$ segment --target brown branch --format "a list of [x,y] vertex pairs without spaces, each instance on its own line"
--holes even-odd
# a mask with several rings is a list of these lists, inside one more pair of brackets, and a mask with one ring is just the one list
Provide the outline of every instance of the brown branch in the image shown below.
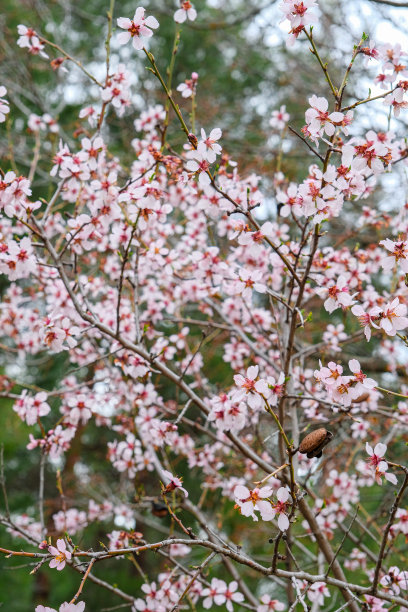
[[92,568],[96,561],[96,559],[92,559],[89,564],[84,574],[77,592],[76,593],[69,603],[71,604],[75,603],[75,602],[81,593],[83,588],[84,584],[88,577]]
[[310,144],[307,140],[306,138],[305,138],[294,129],[290,126],[288,126],[289,131],[290,131],[306,144],[312,153],[320,159],[323,164],[324,160],[323,156],[318,153]]

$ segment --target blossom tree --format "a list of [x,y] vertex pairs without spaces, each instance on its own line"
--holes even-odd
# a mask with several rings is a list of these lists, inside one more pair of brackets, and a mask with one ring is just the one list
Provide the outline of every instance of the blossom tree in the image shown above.
[[[14,538],[15,546],[0,548],[5,563],[14,556],[32,562],[31,575],[57,575],[60,585],[71,571],[78,583],[66,601],[56,601],[54,592],[34,609],[65,611],[95,609],[87,590],[92,583],[132,610],[162,612],[184,609],[269,610],[363,610],[406,609],[408,582],[406,560],[408,467],[403,450],[408,431],[407,330],[407,204],[399,202],[385,214],[373,196],[385,173],[399,181],[398,168],[407,164],[408,154],[405,138],[389,127],[408,105],[407,54],[391,43],[375,44],[364,33],[350,50],[342,78],[337,84],[314,39],[314,28],[319,28],[318,2],[283,0],[279,8],[288,24],[288,45],[297,45],[300,53],[312,53],[327,82],[326,98],[312,91],[304,102],[305,124],[298,132],[283,105],[268,122],[284,141],[290,132],[305,161],[302,180],[278,170],[272,178],[243,173],[224,147],[223,126],[208,125],[197,103],[200,67],[183,83],[173,83],[173,71],[183,26],[200,18],[191,2],[177,3],[174,15],[175,39],[168,67],[153,51],[159,20],[139,5],[131,16],[108,14],[104,78],[92,73],[68,52],[26,24],[19,25],[15,43],[48,67],[74,63],[98,89],[80,110],[76,132],[67,135],[50,114],[30,114],[26,123],[35,140],[28,174],[22,174],[10,153],[0,175],[0,272],[2,276],[1,347],[8,359],[0,383],[4,406],[19,427],[28,428],[24,450],[37,467],[38,495],[18,514],[9,503],[14,489],[6,474],[13,458],[1,453],[2,536]],[[162,97],[132,121],[132,78],[110,49],[128,45],[162,90]],[[354,101],[348,98],[348,79],[358,61],[373,65],[372,84],[381,90]],[[388,130],[361,128],[365,107],[378,105],[389,110]],[[129,116],[128,143],[132,161],[118,151],[110,118]],[[51,386],[33,384],[36,363],[44,358],[54,374]],[[6,88],[0,84],[0,122],[12,126],[13,110]],[[131,567],[137,577],[126,589],[111,576],[112,566]],[[183,136],[183,144],[171,140],[175,125]]]

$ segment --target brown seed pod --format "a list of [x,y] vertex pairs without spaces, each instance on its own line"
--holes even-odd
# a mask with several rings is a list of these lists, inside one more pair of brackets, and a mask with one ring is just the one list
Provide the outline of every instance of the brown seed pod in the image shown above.
[[367,400],[370,396],[370,394],[368,393],[364,393],[352,400],[352,404],[361,403]]
[[167,516],[168,512],[166,505],[160,502],[152,501],[152,514],[157,517],[162,518],[166,516]]
[[308,458],[321,457],[323,448],[330,442],[333,437],[332,433],[324,428],[320,428],[315,430],[306,436],[302,441],[298,449],[301,454],[306,454]]

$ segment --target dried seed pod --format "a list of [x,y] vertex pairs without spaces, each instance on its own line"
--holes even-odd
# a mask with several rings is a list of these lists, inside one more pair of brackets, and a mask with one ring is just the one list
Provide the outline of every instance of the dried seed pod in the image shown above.
[[322,456],[322,451],[325,446],[330,442],[333,437],[332,433],[324,428],[319,428],[306,436],[302,441],[298,449],[301,454],[306,454],[309,459],[314,457],[318,458]]
[[360,403],[361,403],[367,400],[370,396],[371,395],[367,392],[362,394],[361,395],[354,399],[352,401],[353,404]]
[[157,517],[162,518],[166,516],[167,516],[168,512],[166,505],[158,501],[152,501],[152,514]]

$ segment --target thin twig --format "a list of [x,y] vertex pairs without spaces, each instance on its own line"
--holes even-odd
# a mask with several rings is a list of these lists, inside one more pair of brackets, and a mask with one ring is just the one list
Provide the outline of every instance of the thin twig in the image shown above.
[[404,491],[408,485],[408,469],[402,466],[398,466],[405,472],[404,480],[399,490],[391,510],[389,519],[384,531],[382,539],[377,563],[375,568],[372,586],[372,591],[373,595],[376,595],[380,574],[381,569],[385,554],[385,550],[389,533],[393,524],[397,510],[402,498]]
[[84,585],[90,573],[92,568],[96,561],[96,559],[92,559],[88,565],[88,566],[84,574],[77,592],[76,593],[69,603],[71,604],[75,603],[75,602],[81,593]]

